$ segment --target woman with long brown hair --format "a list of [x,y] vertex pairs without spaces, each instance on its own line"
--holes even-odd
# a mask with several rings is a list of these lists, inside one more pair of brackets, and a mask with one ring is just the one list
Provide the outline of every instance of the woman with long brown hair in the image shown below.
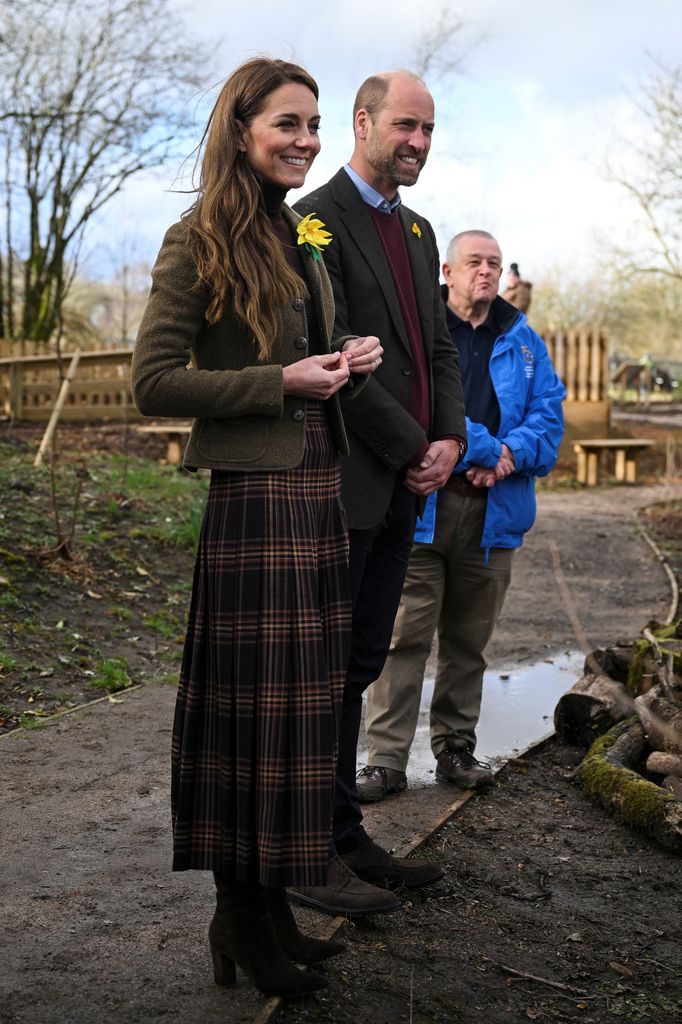
[[341,386],[359,390],[382,357],[377,338],[341,338],[332,347],[333,299],[320,251],[333,240],[313,216],[301,221],[283,202],[287,189],[301,186],[320,146],[317,84],[304,69],[286,62],[257,57],[238,68],[224,84],[206,128],[197,201],[167,233],[152,273],[153,284],[133,355],[133,392],[144,415],[194,417],[183,465],[211,469],[211,482],[197,556],[173,733],[171,788],[175,870],[200,869],[214,872],[218,904],[208,932],[217,983],[232,984],[237,963],[263,993],[294,997],[322,986],[324,979],[293,964],[320,961],[343,950],[338,943],[302,936],[286,900],[285,886],[324,884],[329,855],[337,731],[350,628],[345,517],[340,503],[338,454],[348,451],[337,395]]

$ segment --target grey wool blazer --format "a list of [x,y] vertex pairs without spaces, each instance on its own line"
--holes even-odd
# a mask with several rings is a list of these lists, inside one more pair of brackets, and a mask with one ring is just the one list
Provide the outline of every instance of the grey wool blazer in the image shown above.
[[423,443],[454,435],[466,439],[466,424],[457,350],[449,337],[439,283],[439,258],[433,229],[426,219],[401,205],[398,214],[407,245],[429,377],[430,421],[429,438],[409,412],[412,359],[408,337],[390,267],[368,208],[345,170],[341,169],[330,181],[295,204],[302,216],[314,211],[333,235],[323,257],[333,286],[336,315],[333,339],[352,334],[378,336],[384,349],[382,363],[352,405],[340,396],[350,443],[350,457],[342,462],[342,494],[350,528],[365,529],[375,527],[387,512],[396,480]]
[[[255,342],[246,325],[229,308],[213,326],[204,317],[209,300],[208,288],[198,287],[196,267],[189,244],[189,228],[182,220],[168,229],[152,272],[152,286],[133,353],[132,372],[133,397],[140,412],[151,417],[192,417],[193,423],[183,462],[186,469],[259,470],[287,469],[299,465],[304,455],[306,399],[284,394],[282,368],[307,356],[308,329],[303,296],[281,308],[281,327],[268,363],[259,362]],[[303,258],[311,300],[315,305],[323,351],[331,351],[334,306],[331,286],[322,262],[307,257]],[[348,445],[337,394],[327,400],[330,428],[339,453],[347,454]],[[293,228],[301,218],[285,205],[282,212]],[[358,375],[347,388],[360,393],[367,378]],[[338,338],[333,350],[341,348],[345,338]]]

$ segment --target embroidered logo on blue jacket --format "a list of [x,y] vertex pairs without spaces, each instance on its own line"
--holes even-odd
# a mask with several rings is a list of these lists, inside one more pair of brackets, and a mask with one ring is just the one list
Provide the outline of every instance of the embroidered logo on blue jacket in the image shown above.
[[534,376],[534,359],[533,354],[529,348],[524,344],[522,344],[521,351],[525,364],[524,371],[526,377],[530,379]]

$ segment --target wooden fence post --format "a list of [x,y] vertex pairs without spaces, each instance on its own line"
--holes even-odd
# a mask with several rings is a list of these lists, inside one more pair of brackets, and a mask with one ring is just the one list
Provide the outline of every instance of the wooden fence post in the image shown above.
[[65,377],[62,382],[60,390],[52,413],[33,464],[35,467],[39,467],[42,463],[44,455],[54,433],[59,417],[77,368],[81,353],[80,349],[76,349],[73,354],[70,364]]
[[9,371],[9,408],[8,412],[12,422],[16,422],[20,421],[23,414],[23,366],[19,361],[11,364]]

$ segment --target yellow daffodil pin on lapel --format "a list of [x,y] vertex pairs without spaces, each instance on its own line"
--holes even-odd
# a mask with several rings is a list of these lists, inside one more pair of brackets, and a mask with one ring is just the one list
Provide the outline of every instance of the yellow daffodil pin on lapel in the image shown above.
[[422,233],[420,228],[416,221],[412,225],[411,229],[412,233],[416,235],[419,238],[421,238]]
[[316,218],[315,213],[310,213],[297,224],[298,245],[302,245],[315,262],[321,260],[322,247],[327,246],[332,239],[332,234],[324,229],[324,223]]

